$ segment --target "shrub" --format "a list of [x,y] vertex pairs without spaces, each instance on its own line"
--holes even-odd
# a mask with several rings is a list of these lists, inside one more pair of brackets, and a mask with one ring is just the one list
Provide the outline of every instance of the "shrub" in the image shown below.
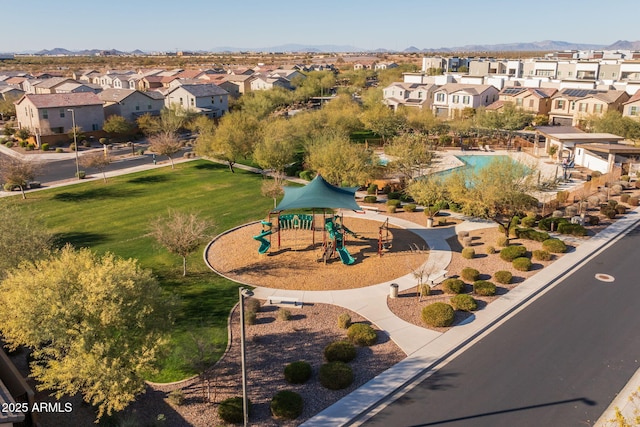
[[422,310],[422,321],[429,326],[436,327],[446,327],[451,325],[455,318],[455,313],[453,308],[451,305],[441,302],[437,302],[425,306]]
[[620,214],[622,215],[626,213],[627,209],[627,207],[622,205],[618,205],[616,208],[616,212],[617,210],[618,214]]
[[50,147],[51,146],[47,143],[42,143],[41,146],[41,150],[44,151],[49,151]]
[[495,254],[496,250],[495,247],[491,246],[487,246],[486,249],[486,253],[489,254]]
[[428,284],[424,284],[424,283],[419,285],[418,290],[420,296],[423,297],[429,296],[431,293],[431,288]]
[[578,207],[574,205],[570,205],[565,208],[565,215],[568,217],[572,217],[577,215],[578,211]]
[[[639,198],[637,197],[630,197],[628,200],[628,204],[631,206],[638,206],[639,204]],[[640,181],[636,181],[639,182],[640,182]]]
[[377,197],[374,195],[368,195],[364,197],[364,202],[367,203],[376,203],[377,201]]
[[393,206],[397,208],[401,207],[402,206],[402,202],[398,199],[388,199],[386,203],[387,206]]
[[496,240],[496,245],[502,247],[507,247],[509,240],[505,235],[499,235]]
[[534,260],[545,261],[550,261],[552,256],[551,253],[545,250],[534,250],[532,254]]
[[182,389],[175,389],[177,390],[173,390],[168,394],[167,398],[169,402],[176,406],[179,406],[183,404],[185,400],[185,397],[183,392]]
[[602,176],[602,173],[599,171],[593,171],[592,173],[592,177],[595,178]]
[[614,219],[616,217],[617,213],[617,212],[616,208],[609,206],[604,206],[600,208],[600,213],[604,215],[610,219]]
[[291,312],[287,309],[283,308],[279,308],[277,315],[279,320],[286,321],[292,320],[291,319]]
[[450,294],[457,294],[462,293],[465,289],[465,284],[462,280],[454,278],[447,278],[442,283],[442,288],[445,293]]
[[245,324],[248,325],[253,325],[256,323],[257,317],[257,313],[254,311],[248,310],[250,311],[245,311]]
[[565,244],[562,240],[554,238],[546,240],[542,243],[543,249],[544,249],[551,253],[562,253],[566,252],[567,248]]
[[397,206],[387,206],[386,209],[387,213],[396,213],[397,208],[395,207]]
[[63,153],[64,151],[61,147],[57,147],[55,150],[56,153]]
[[620,201],[623,203],[627,203],[630,197],[630,195],[628,194],[622,194],[620,197]]
[[510,246],[503,248],[500,252],[500,258],[506,261],[510,262],[517,258],[525,256],[527,251],[526,247],[522,246]]
[[518,229],[518,238],[536,241],[541,242],[548,239],[550,237],[548,233],[539,231],[529,228]]
[[347,331],[347,335],[350,341],[351,341],[355,344],[362,346],[369,346],[374,345],[377,341],[377,333],[370,325],[362,323],[355,323],[350,326]]
[[628,175],[622,175],[621,177],[620,175],[620,180],[623,181],[629,182],[630,180],[630,176]]
[[491,282],[483,280],[478,280],[473,283],[473,291],[476,295],[485,296],[491,296],[495,295],[496,291],[496,285]]
[[11,141],[7,141],[5,145],[8,148],[10,148],[14,146],[14,143]]
[[248,298],[246,299],[245,300],[245,310],[248,311],[259,312],[261,307],[261,304],[259,300],[255,298]]
[[319,376],[320,383],[326,388],[333,390],[337,390],[344,389],[353,383],[353,373],[351,368],[348,364],[338,361],[337,361],[324,364],[320,367]]
[[91,145],[90,141],[86,140],[83,140],[81,143],[83,146],[84,147],[88,148],[92,146]]
[[71,151],[76,151],[76,145],[75,143],[71,143],[69,147]]
[[405,204],[404,207],[403,207],[406,212],[414,212],[416,209],[416,205],[412,203],[407,203],[409,204]]
[[564,203],[567,201],[569,194],[569,192],[567,191],[558,191],[556,195],[556,200],[560,203]]
[[26,151],[33,151],[35,149],[35,145],[31,143],[29,143],[25,148]]
[[273,397],[270,404],[271,413],[277,418],[282,418],[292,420],[300,416],[303,410],[303,398],[298,393],[287,390],[282,390]]
[[[222,420],[226,422],[235,424],[242,423],[244,419],[243,406],[243,397],[234,397],[223,400],[218,407],[218,414]],[[249,399],[247,402],[249,413],[251,413],[251,403]]]
[[549,218],[544,218],[538,222],[538,228],[545,231],[551,231],[553,226],[553,230],[557,230],[559,224],[562,223],[568,223],[569,221],[565,218],[559,218],[547,217]]
[[467,247],[462,250],[462,257],[466,259],[473,259],[475,256],[475,251],[473,248]]
[[536,218],[533,216],[527,216],[521,220],[521,225],[524,227],[530,228],[534,226],[536,221]]
[[367,190],[367,194],[371,195],[375,195],[377,193],[378,189],[378,188],[377,184],[373,183],[372,183],[368,186]]
[[531,269],[532,263],[530,259],[526,257],[520,257],[513,260],[512,264],[515,269],[519,271],[528,271]]
[[352,320],[350,315],[347,313],[343,313],[338,316],[338,327],[342,329],[348,329],[351,325]]
[[338,361],[345,362],[349,362],[353,360],[356,356],[356,349],[354,345],[350,342],[346,341],[335,341],[326,346],[324,350],[324,355],[325,359],[329,362]]
[[554,210],[552,213],[552,218],[562,218],[564,216],[562,211],[560,210]]
[[454,309],[464,311],[475,311],[477,308],[477,303],[474,298],[467,294],[460,294],[456,295],[449,300]]
[[312,370],[311,366],[308,362],[302,361],[297,361],[289,364],[285,366],[284,371],[284,375],[285,379],[288,383],[295,384],[302,384],[309,380],[312,374]]
[[314,177],[314,172],[310,170],[303,170],[299,172],[298,176],[302,179],[306,180],[307,181],[311,181]]
[[84,171],[80,171],[76,172],[75,176],[80,179],[84,179],[86,176],[86,172]]
[[480,274],[478,270],[473,268],[467,267],[466,267],[462,269],[461,274],[462,278],[469,281],[474,281],[478,279],[479,274]]
[[587,198],[588,207],[593,208],[597,207],[600,201],[598,197],[596,196],[591,196]]
[[594,215],[590,215],[585,218],[587,223],[592,226],[599,225],[600,219],[598,216]]
[[106,145],[108,143],[108,139],[103,137],[101,138],[99,138],[99,143],[103,145]]
[[401,196],[401,193],[399,192],[394,191],[390,191],[387,196],[389,200],[399,200]]
[[562,234],[567,234],[575,236],[584,236],[588,233],[584,226],[577,224],[567,223],[563,223],[558,226],[558,232]]
[[612,186],[610,190],[610,195],[619,195],[622,193],[623,189],[622,185],[618,184],[616,184]]
[[466,247],[471,246],[473,240],[471,236],[467,236],[462,239],[463,241],[463,245]]
[[501,271],[496,271],[494,274],[494,278],[498,283],[503,284],[510,284],[512,280],[512,273],[509,271],[503,270],[499,270]]
[[464,239],[464,238],[469,236],[469,232],[467,231],[459,231],[457,235],[460,240]]

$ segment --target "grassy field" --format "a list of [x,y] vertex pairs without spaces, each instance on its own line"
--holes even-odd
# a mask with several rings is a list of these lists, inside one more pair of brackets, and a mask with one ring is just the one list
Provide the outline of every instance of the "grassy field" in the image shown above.
[[236,173],[231,174],[226,166],[200,160],[177,165],[175,170],[165,168],[111,178],[106,184],[101,180],[37,192],[29,193],[26,201],[15,197],[1,200],[0,203],[14,203],[38,216],[55,235],[58,246],[68,242],[77,247],[88,247],[99,253],[110,252],[126,258],[137,258],[144,267],[152,270],[166,291],[177,296],[179,301],[167,356],[161,361],[160,372],[149,377],[150,381],[165,382],[176,381],[195,374],[191,359],[206,342],[206,358],[211,362],[218,359],[226,347],[227,335],[227,318],[230,310],[237,301],[237,285],[212,273],[204,263],[202,253],[205,245],[187,260],[188,277],[182,278],[181,258],[171,254],[159,245],[149,234],[149,220],[165,214],[170,209],[196,213],[214,223],[214,235],[240,224],[263,218],[272,206],[273,200],[260,195],[261,176],[236,169]]

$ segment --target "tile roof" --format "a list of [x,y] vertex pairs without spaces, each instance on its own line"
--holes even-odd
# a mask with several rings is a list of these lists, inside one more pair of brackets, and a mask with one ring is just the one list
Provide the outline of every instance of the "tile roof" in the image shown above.
[[640,90],[636,92],[625,104],[631,103],[635,102],[640,101]]
[[24,99],[27,99],[33,103],[36,108],[44,108],[67,107],[79,106],[102,105],[103,103],[97,95],[91,92],[84,92],[80,93],[56,94],[25,94],[16,104],[22,103]]
[[125,99],[136,91],[132,89],[119,89],[109,88],[104,90],[98,94],[99,99],[105,102],[120,102]]
[[51,89],[63,83],[68,82],[76,82],[72,79],[63,77],[53,77],[46,79],[42,80],[38,83],[38,87],[41,88]]
[[207,84],[195,84],[181,85],[170,91],[170,93],[180,88],[182,88],[191,94],[196,97],[202,97],[218,95],[228,95],[227,91],[214,84],[209,83]]
[[463,91],[472,95],[478,95],[483,93],[493,86],[491,85],[479,85],[456,83],[447,83],[436,90],[439,91],[444,91],[449,94],[461,91]]

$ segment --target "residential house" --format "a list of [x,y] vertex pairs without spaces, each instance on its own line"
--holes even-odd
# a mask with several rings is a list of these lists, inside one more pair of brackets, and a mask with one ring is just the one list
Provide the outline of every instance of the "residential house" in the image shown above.
[[450,118],[454,117],[462,112],[465,108],[476,108],[489,105],[498,99],[498,89],[491,85],[475,85],[456,83],[448,83],[436,89],[433,93],[434,94],[432,110],[436,116]]
[[163,87],[163,76],[155,75],[149,75],[144,77],[138,81],[138,89],[142,91],[152,90]]
[[169,107],[174,104],[177,104],[188,110],[194,111],[212,118],[220,117],[228,112],[228,92],[214,84],[197,84],[181,85],[169,90],[165,99],[165,106]]
[[251,92],[251,82],[256,78],[250,74],[242,74],[238,75],[232,74],[228,74],[226,77],[226,81],[235,85],[238,86],[238,92],[241,94],[245,94]]
[[628,117],[640,121],[640,91],[637,91],[628,101],[623,104],[623,116]]
[[383,101],[387,105],[395,110],[400,106],[431,109],[433,98],[433,94],[437,87],[436,85],[430,84],[411,83],[395,82],[383,89]]
[[14,86],[7,85],[5,86],[0,86],[0,98],[4,99],[5,100],[12,100],[10,99],[17,100],[26,93],[19,88]]
[[55,87],[55,93],[72,93],[87,92],[98,93],[102,91],[102,87],[96,85],[90,84],[83,84],[75,81],[71,82],[63,83]]
[[298,78],[299,79],[305,79],[306,77],[304,74],[297,70],[293,69],[277,69],[268,74],[268,77],[280,77],[285,79],[290,82],[294,79]]
[[399,66],[397,63],[393,62],[379,62],[374,65],[374,69],[377,70],[382,70],[396,68]]
[[358,61],[360,62],[355,62],[353,65],[353,69],[356,70],[370,70],[374,68],[377,62],[378,61]]
[[86,133],[102,130],[104,121],[103,103],[95,93],[69,93],[67,94],[26,94],[16,102],[16,116],[19,128],[27,128],[32,134],[41,136],[56,135],[66,135],[73,127],[73,122]]
[[70,78],[58,77],[54,77],[52,78],[48,78],[40,81],[34,88],[36,94],[46,94],[57,93],[56,90],[57,87],[65,83],[77,83],[76,81]]
[[551,108],[549,112],[549,120],[551,124],[556,124],[568,126],[577,126],[581,124],[590,116],[600,116],[608,111],[613,110],[622,112],[622,108],[624,103],[629,100],[629,96],[625,91],[611,90],[579,89],[562,89],[553,96]]
[[158,115],[164,106],[164,98],[159,99],[145,92],[128,89],[116,89],[110,88],[101,92],[98,96],[104,104],[104,116],[107,118],[113,115],[121,116],[130,122],[134,123],[138,117],[145,114]]
[[22,91],[27,92],[26,88],[25,87],[25,82],[29,82],[27,78],[23,76],[15,76],[7,78],[3,81],[8,85],[14,86],[20,88]]
[[290,82],[288,80],[281,77],[268,77],[264,75],[259,74],[255,74],[251,77],[255,77],[250,81],[250,88],[252,91],[257,90],[269,90],[275,87],[280,87],[286,89],[292,89]]
[[535,115],[547,115],[551,108],[551,98],[558,90],[551,88],[537,88],[515,87],[506,87],[498,93],[498,101],[488,106],[487,109],[492,110],[499,110],[503,104],[508,102],[525,111]]

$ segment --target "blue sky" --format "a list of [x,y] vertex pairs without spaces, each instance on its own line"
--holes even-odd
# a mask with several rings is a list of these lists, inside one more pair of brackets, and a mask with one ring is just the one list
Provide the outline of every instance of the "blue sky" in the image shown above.
[[295,1],[291,2],[187,0],[181,2],[168,0],[111,0],[106,2],[31,0],[27,3],[13,1],[0,4],[1,27],[0,52],[48,49],[59,47],[76,50],[89,48],[150,51],[209,50],[216,47],[262,48],[291,43],[310,45],[349,45],[365,49],[381,48],[403,50],[411,45],[420,48],[450,47],[471,44],[489,44],[559,40],[580,43],[610,44],[620,39],[632,41],[640,40],[637,18],[640,6],[637,0],[611,0],[607,2],[591,0],[539,0],[526,2],[515,0],[458,0],[451,1],[413,0],[349,0]]

